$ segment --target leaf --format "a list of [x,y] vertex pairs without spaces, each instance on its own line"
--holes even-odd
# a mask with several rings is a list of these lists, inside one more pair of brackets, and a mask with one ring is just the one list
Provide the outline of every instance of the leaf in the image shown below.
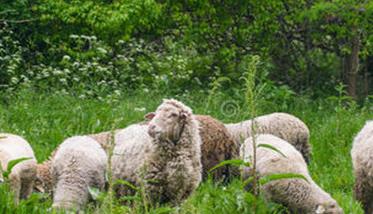
[[245,187],[252,182],[253,182],[254,178],[255,177],[251,176],[250,177],[242,182],[242,187]]
[[262,147],[265,148],[272,150],[282,155],[283,157],[287,158],[287,156],[280,151],[280,150],[273,146],[268,144],[258,144],[257,147],[258,148]]
[[209,172],[213,172],[212,171],[217,169],[218,168],[222,167],[226,165],[240,166],[244,166],[249,167],[250,165],[250,163],[240,159],[231,159],[233,160],[229,160],[223,161],[218,164],[210,169]]
[[90,187],[88,187],[88,190],[93,200],[97,200],[97,199],[99,196],[101,192],[100,191],[98,188]]
[[280,173],[278,174],[273,174],[265,176],[259,178],[259,181],[260,185],[263,185],[269,182],[277,180],[286,179],[302,179],[309,183],[306,177],[300,174],[292,173]]
[[127,186],[136,191],[140,190],[135,186],[129,182],[124,180],[118,180],[116,181],[115,181],[114,185],[123,185]]
[[20,158],[9,161],[7,167],[7,171],[3,172],[3,176],[6,178],[8,178],[10,173],[11,173],[12,169],[18,164],[22,162],[33,158],[29,157],[22,157],[24,158]]

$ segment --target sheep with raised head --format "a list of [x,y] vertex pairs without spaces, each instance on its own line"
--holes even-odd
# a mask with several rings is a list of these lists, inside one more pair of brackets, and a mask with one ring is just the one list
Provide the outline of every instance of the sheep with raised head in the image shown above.
[[356,199],[361,202],[361,203],[366,214],[373,214],[373,150],[373,120],[366,122],[365,126],[361,130],[354,139],[351,154],[355,179],[354,194]]
[[[271,113],[271,114],[260,116],[254,119],[256,127],[256,134],[271,134],[283,139],[293,145],[299,151],[300,151],[307,163],[309,163],[311,156],[311,146],[309,143],[309,139],[310,133],[308,128],[306,124],[298,118],[292,115],[285,113]],[[237,143],[239,144],[252,135],[252,130],[251,128],[253,120],[247,120],[242,122],[229,124],[225,125],[229,132]]]
[[[198,120],[200,126],[199,130],[202,142],[201,149],[201,159],[203,171],[203,179],[207,178],[210,169],[225,160],[235,159],[239,157],[239,147],[233,139],[226,128],[223,123],[222,123],[216,119],[206,115],[196,115],[196,119]],[[215,170],[212,174],[213,180],[217,180],[224,179],[225,181],[229,180],[233,176],[239,175],[238,169],[234,167],[226,165]]]
[[[26,199],[32,192],[36,174],[36,159],[33,151],[31,147],[27,141],[23,138],[19,136],[11,134],[0,134],[0,158],[1,166],[3,170],[7,170],[9,163],[13,160],[24,158],[30,158],[21,162],[20,162],[13,167],[9,175],[9,181],[11,189],[14,193],[14,199],[17,204],[20,199]],[[0,172],[1,180],[2,178],[2,172]]]
[[103,190],[105,186],[105,176],[107,165],[107,156],[105,152],[98,143],[89,137],[83,136],[76,136],[67,139],[59,146],[52,158],[51,167],[53,191],[53,207],[59,209],[74,209],[79,210],[87,203],[90,197],[89,192],[89,188],[96,188],[100,190]]
[[[292,178],[276,180],[271,181],[261,186],[261,190],[264,194],[265,198],[274,202],[282,204],[288,207],[293,213],[307,213],[330,214],[341,214],[343,211],[332,197],[317,185],[312,179],[308,171],[306,162],[298,150],[296,150],[291,144],[273,135],[265,134],[263,135],[257,135],[255,141],[257,149],[256,152],[256,172],[259,177],[267,176],[275,174],[282,174],[291,173],[304,176],[305,180],[301,178]],[[240,150],[240,155],[243,160],[247,162],[253,163],[253,138],[251,137],[246,139]],[[243,175],[245,179],[252,175],[252,170],[249,166],[243,169]],[[268,148],[257,146],[261,144],[266,144],[274,147],[281,152],[278,152]]]
[[[198,186],[201,181],[201,140],[198,128],[198,122],[189,107],[178,101],[171,99],[164,101],[157,109],[155,113],[151,113],[146,117],[150,119],[149,124],[138,124],[132,125],[117,133],[115,139],[115,146],[112,159],[112,166],[113,180],[125,180],[139,186],[141,183],[152,203],[165,203],[170,202],[176,205],[189,196]],[[119,185],[116,190],[118,197],[131,193],[131,188],[125,185]]]

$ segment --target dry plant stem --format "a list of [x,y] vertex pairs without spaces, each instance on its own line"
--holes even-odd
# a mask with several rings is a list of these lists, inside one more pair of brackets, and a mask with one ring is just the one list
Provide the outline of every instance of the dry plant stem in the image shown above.
[[113,209],[113,197],[114,193],[113,189],[112,172],[112,164],[111,160],[113,155],[114,144],[115,140],[115,129],[112,129],[109,136],[110,137],[109,144],[107,149],[108,159],[108,164],[107,177],[108,181],[107,181],[109,186],[108,187],[108,199],[107,203],[109,204],[108,209],[109,207],[109,212],[112,213]]
[[257,184],[258,183],[256,169],[257,154],[256,152],[257,148],[256,141],[256,132],[255,119],[253,119],[253,121],[251,125],[251,130],[253,134],[253,168],[252,172],[253,180],[253,191],[255,196],[258,196],[259,194],[259,188]]

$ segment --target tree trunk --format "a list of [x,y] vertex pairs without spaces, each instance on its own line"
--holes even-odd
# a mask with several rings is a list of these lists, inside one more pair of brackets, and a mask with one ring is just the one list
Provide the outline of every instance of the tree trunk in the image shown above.
[[370,96],[369,95],[372,91],[372,87],[373,79],[371,78],[373,75],[373,56],[367,56],[367,60],[366,62],[364,78],[365,78],[365,92],[366,96]]
[[364,71],[364,95],[366,98],[369,94],[369,55],[366,60]]
[[360,38],[358,33],[356,32],[354,36],[352,37],[350,45],[351,49],[350,53],[344,57],[344,67],[343,65],[344,70],[345,82],[347,86],[347,92],[349,96],[356,100],[357,98],[357,81],[359,66],[359,62],[360,42]]

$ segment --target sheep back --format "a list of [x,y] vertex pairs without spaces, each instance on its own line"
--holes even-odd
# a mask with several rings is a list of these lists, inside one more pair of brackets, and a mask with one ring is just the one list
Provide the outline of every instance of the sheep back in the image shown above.
[[107,164],[107,157],[105,152],[98,143],[89,137],[81,136],[77,136],[66,139],[59,147],[52,160],[52,172],[53,194],[53,207],[65,209],[79,209],[87,203],[89,196],[89,186],[103,190],[105,185],[105,175]]
[[[306,124],[298,118],[292,115],[285,113],[274,113],[266,115],[260,116],[255,118],[256,130],[256,134],[271,134],[285,140],[291,144],[299,151],[300,151],[306,162],[309,163],[311,156],[311,146],[309,143],[309,139],[310,133],[308,128]],[[226,124],[227,129],[237,143],[239,144],[252,135],[251,125],[253,120],[248,120],[239,123],[231,124]]]
[[7,169],[8,165],[10,161],[22,158],[30,158],[19,163],[14,166],[9,174],[9,178],[10,186],[13,192],[14,192],[15,202],[18,203],[19,199],[24,199],[28,197],[31,193],[33,188],[34,182],[36,175],[36,159],[33,151],[31,147],[27,141],[21,137],[16,135],[10,134],[0,134],[0,160],[2,169]]
[[[292,211],[296,213],[343,213],[342,210],[334,199],[317,185],[312,179],[309,174],[306,163],[301,154],[292,145],[276,136],[266,134],[256,136],[256,145],[264,144],[268,144],[280,150],[286,157],[270,149],[262,147],[257,147],[257,161],[256,167],[259,177],[275,174],[292,173],[303,175],[308,181],[299,178],[285,179],[272,181],[266,184],[261,187],[264,194],[267,199],[285,205]],[[241,147],[240,152],[241,158],[246,161],[252,163],[253,151],[253,138],[249,137]],[[245,178],[252,175],[250,167],[243,170]]]
[[373,198],[373,121],[368,121],[362,129],[356,136],[353,143],[351,154],[355,179],[354,192],[354,196],[356,200],[360,201],[364,209],[365,213],[373,213],[373,206],[372,202]]
[[[212,117],[204,115],[196,115],[196,118],[199,123],[199,131],[201,138],[202,142],[201,149],[201,159],[203,170],[203,179],[206,179],[209,173],[209,170],[224,160],[228,160],[238,158],[239,154],[239,147],[233,139],[224,125],[224,124]],[[225,166],[215,170],[212,174],[212,177],[214,180],[225,179],[238,175],[238,169],[230,166]]]

